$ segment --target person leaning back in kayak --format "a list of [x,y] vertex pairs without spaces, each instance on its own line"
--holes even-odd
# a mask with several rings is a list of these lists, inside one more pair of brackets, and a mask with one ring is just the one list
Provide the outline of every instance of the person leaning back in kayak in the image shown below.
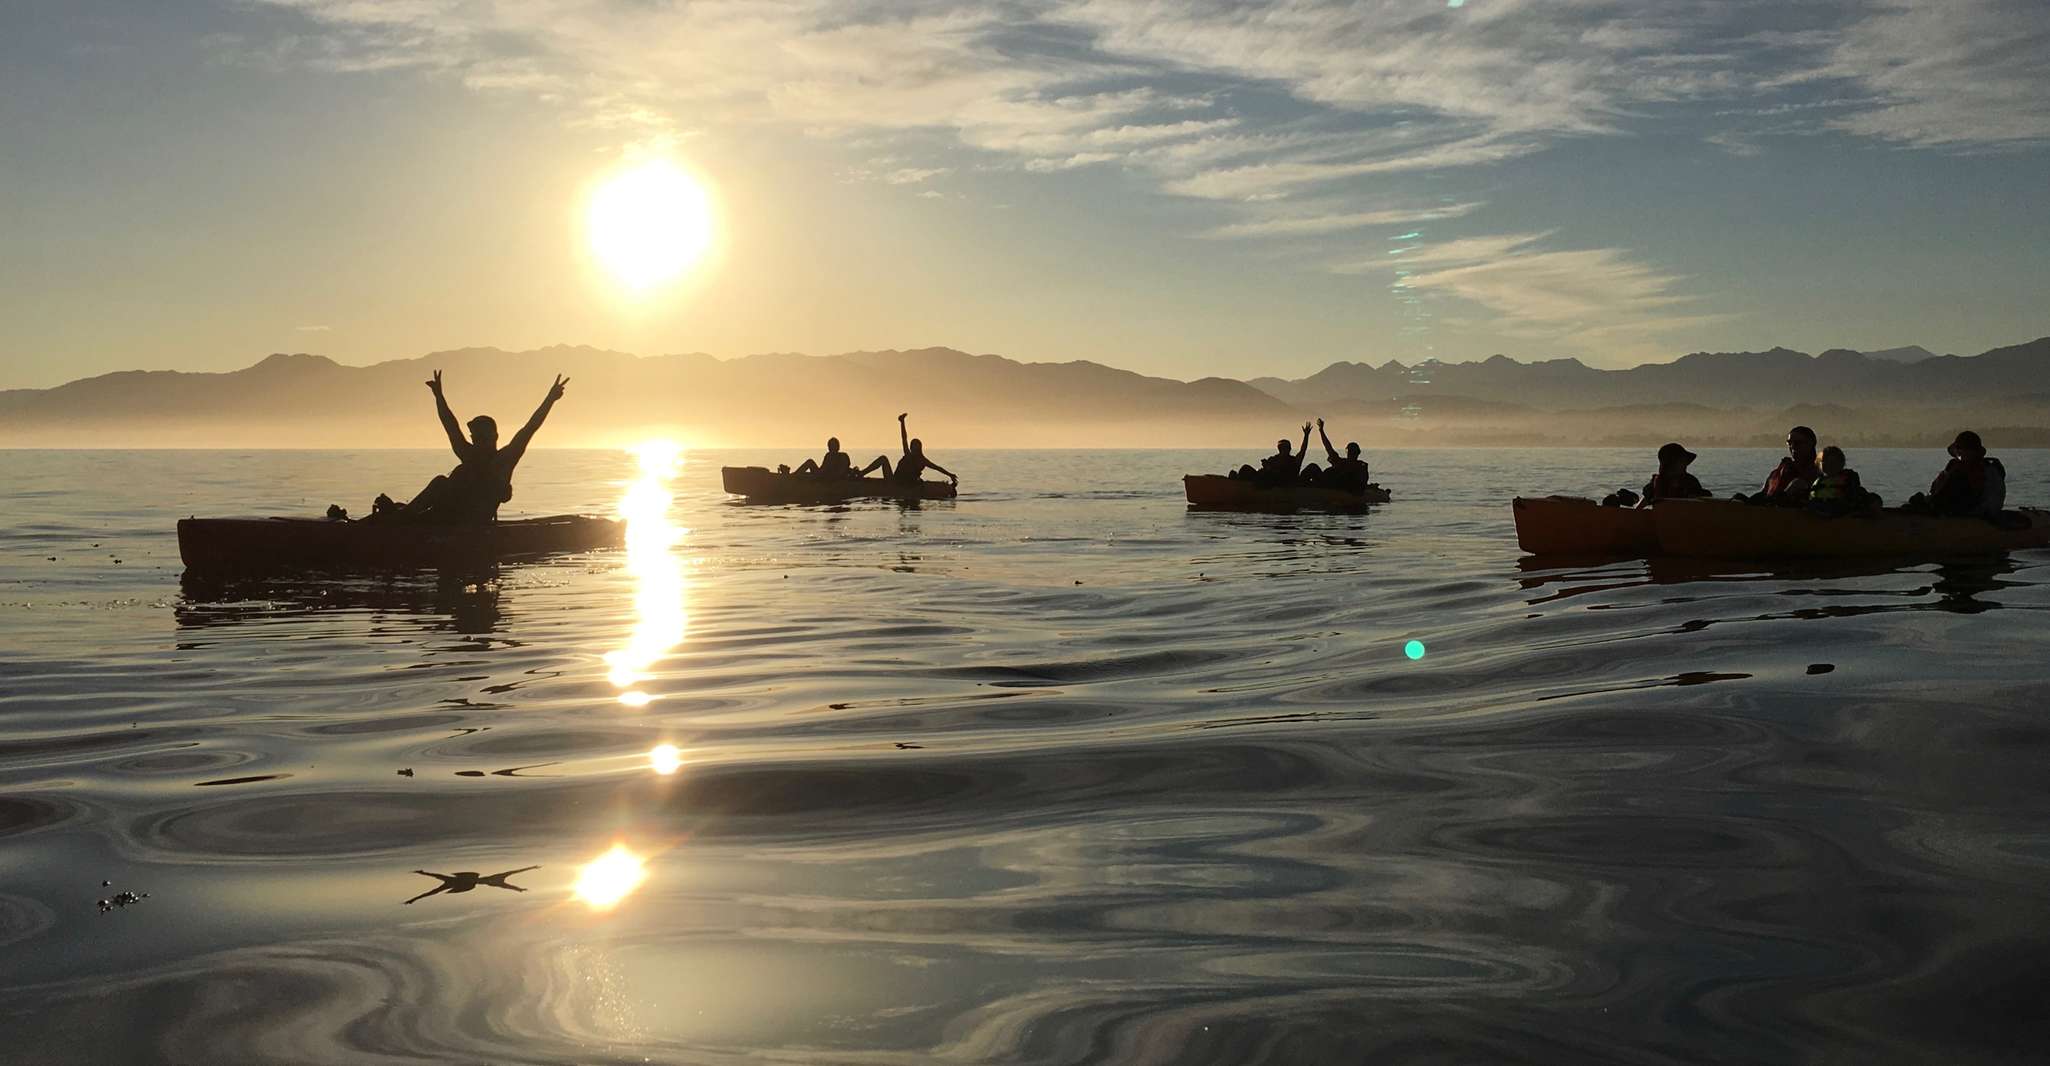
[[1676,442],[1668,442],[1657,451],[1659,470],[1645,486],[1637,507],[1650,507],[1656,500],[1700,498],[1712,495],[1687,468],[1698,456]]
[[1977,432],[1966,430],[1959,433],[1947,450],[1951,458],[1932,483],[1928,493],[1914,495],[1903,509],[1946,516],[1967,516],[1997,519],[2005,505],[2005,470],[2000,461],[1988,455]]
[[437,369],[426,385],[434,395],[438,416],[460,464],[447,475],[437,476],[410,501],[399,505],[381,496],[371,518],[417,523],[450,524],[488,523],[495,521],[498,506],[512,497],[511,477],[532,439],[555,404],[563,395],[569,379],[558,375],[534,414],[503,448],[498,446],[496,421],[483,414],[470,420],[467,440],[443,393],[442,372]]
[[1810,427],[1796,426],[1789,430],[1786,439],[1788,453],[1768,475],[1760,491],[1747,497],[1740,494],[1735,498],[1756,504],[1798,505],[1806,502],[1813,483],[1822,473],[1817,463],[1817,436]]
[[840,443],[836,437],[830,437],[826,443],[826,451],[822,460],[807,459],[793,472],[800,475],[814,475],[824,478],[846,478],[854,476],[850,458],[846,453],[840,450]]
[[923,451],[922,441],[916,438],[909,438],[906,423],[909,413],[901,413],[898,417],[903,454],[894,469],[886,456],[879,456],[860,471],[858,477],[880,468],[884,478],[908,484],[918,483],[925,469],[932,469],[948,477],[950,484],[958,485],[958,476],[927,457]]

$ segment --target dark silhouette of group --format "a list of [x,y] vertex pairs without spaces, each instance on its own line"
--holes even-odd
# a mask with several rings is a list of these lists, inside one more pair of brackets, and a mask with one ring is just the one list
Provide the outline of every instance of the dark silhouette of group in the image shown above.
[[791,474],[823,478],[860,478],[879,470],[883,478],[909,484],[918,482],[927,468],[947,476],[951,484],[958,484],[958,476],[925,455],[921,439],[908,437],[907,425],[908,413],[900,413],[898,417],[902,455],[894,466],[887,456],[879,456],[858,471],[853,469],[850,458],[841,448],[837,437],[827,438],[825,455],[819,460],[807,459],[794,470],[786,470]]
[[[1786,433],[1787,453],[1767,475],[1756,493],[1733,495],[1733,499],[1760,506],[1798,506],[1827,516],[1876,512],[1884,501],[1865,488],[1858,473],[1848,467],[1845,451],[1834,445],[1817,450],[1817,433],[1808,426],[1795,426]],[[1926,493],[1916,493],[1901,509],[1905,511],[1940,516],[1998,519],[2005,504],[2005,469],[1997,458],[1989,457],[1977,432],[1962,430],[1948,448],[1949,461]],[[1604,505],[1645,507],[1664,499],[1706,498],[1713,495],[1686,469],[1698,457],[1678,443],[1668,443],[1658,450],[1659,469],[1640,495],[1623,490],[1603,500]]]
[[1361,448],[1357,442],[1349,442],[1343,455],[1335,448],[1324,428],[1324,419],[1318,418],[1314,424],[1326,454],[1326,466],[1304,465],[1312,425],[1308,421],[1302,426],[1303,438],[1301,445],[1293,447],[1287,438],[1276,441],[1276,453],[1261,460],[1257,469],[1248,463],[1229,473],[1229,478],[1252,481],[1264,487],[1312,486],[1354,493],[1365,493],[1369,483],[1369,464],[1360,458]]

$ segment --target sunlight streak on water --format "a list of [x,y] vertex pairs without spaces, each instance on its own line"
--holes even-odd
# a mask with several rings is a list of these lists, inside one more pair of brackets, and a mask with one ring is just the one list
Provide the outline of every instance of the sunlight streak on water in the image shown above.
[[658,775],[668,776],[675,774],[680,768],[683,762],[680,750],[673,744],[664,743],[656,746],[650,751],[649,757],[650,765]]
[[615,843],[611,849],[582,866],[572,894],[595,910],[610,910],[647,880],[644,859],[621,843]]
[[682,564],[674,549],[688,531],[675,525],[670,518],[672,498],[668,485],[683,465],[681,448],[670,441],[649,441],[636,449],[640,474],[626,487],[617,509],[626,523],[627,568],[635,583],[634,603],[636,620],[625,646],[605,655],[610,683],[622,690],[617,699],[622,705],[635,708],[647,706],[654,698],[638,686],[650,677],[647,670],[686,637],[688,618],[685,608],[686,586]]

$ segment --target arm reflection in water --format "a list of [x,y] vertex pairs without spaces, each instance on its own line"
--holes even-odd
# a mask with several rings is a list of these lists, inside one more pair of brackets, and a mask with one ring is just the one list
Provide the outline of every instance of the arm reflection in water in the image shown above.
[[453,874],[444,874],[423,870],[411,871],[417,874],[439,879],[441,884],[403,902],[408,905],[422,899],[445,892],[454,893],[468,892],[480,886],[487,886],[525,893],[525,888],[509,883],[506,879],[514,875],[541,868],[538,864],[484,876],[474,871],[459,871]]

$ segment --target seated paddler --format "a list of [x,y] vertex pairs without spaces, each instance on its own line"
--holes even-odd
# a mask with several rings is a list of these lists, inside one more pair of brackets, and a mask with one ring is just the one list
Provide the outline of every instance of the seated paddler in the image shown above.
[[436,477],[407,503],[395,503],[381,497],[371,518],[433,524],[485,524],[496,520],[498,506],[512,498],[512,474],[555,403],[563,396],[568,379],[558,375],[541,403],[524,426],[502,448],[499,444],[496,421],[486,414],[469,419],[467,437],[444,396],[441,371],[437,370],[426,384],[434,396],[439,420],[460,463],[448,474]]

